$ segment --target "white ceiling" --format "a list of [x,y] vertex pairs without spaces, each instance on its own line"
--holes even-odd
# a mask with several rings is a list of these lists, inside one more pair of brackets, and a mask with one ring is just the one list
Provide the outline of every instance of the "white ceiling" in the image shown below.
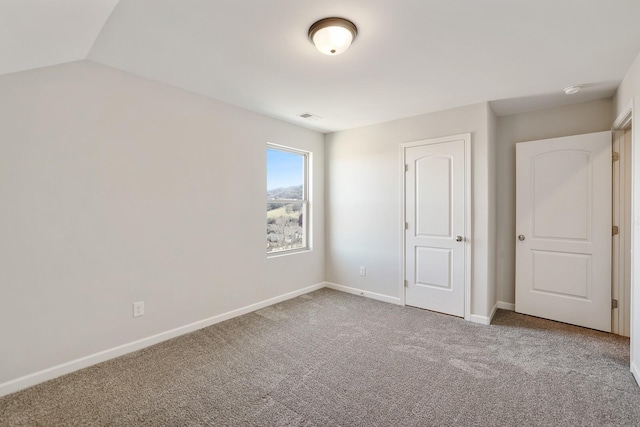
[[96,38],[119,0],[0,0],[0,75],[67,62],[80,60],[86,58]]
[[[0,74],[85,58],[262,113],[325,132],[355,127],[490,100],[498,115],[611,96],[640,49],[640,0],[325,0],[321,1],[269,0],[120,0],[108,19],[116,0],[0,0]],[[360,35],[345,54],[331,58],[316,51],[306,37],[311,23],[328,16],[343,16],[357,24]],[[578,94],[568,98],[560,90],[575,83],[587,86]],[[306,111],[323,117],[315,122],[296,117]]]

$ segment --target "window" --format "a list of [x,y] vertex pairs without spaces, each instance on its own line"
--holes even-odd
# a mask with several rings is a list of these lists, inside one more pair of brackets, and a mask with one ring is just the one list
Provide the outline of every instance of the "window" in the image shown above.
[[275,145],[268,144],[267,153],[267,254],[277,254],[308,249],[309,212],[308,189],[308,167],[310,153]]

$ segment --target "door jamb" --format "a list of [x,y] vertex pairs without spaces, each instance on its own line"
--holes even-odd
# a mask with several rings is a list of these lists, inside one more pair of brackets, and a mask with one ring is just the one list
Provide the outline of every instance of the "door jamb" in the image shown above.
[[405,275],[406,263],[406,232],[405,228],[406,216],[405,208],[406,200],[406,175],[405,171],[406,159],[406,149],[418,146],[442,143],[460,140],[464,140],[464,149],[465,157],[464,161],[465,187],[465,222],[464,238],[465,258],[465,273],[464,284],[465,288],[464,315],[464,320],[471,320],[471,296],[472,250],[472,227],[471,214],[472,210],[471,185],[471,133],[464,133],[455,135],[408,142],[400,144],[400,183],[401,187],[400,220],[401,235],[400,250],[400,279],[399,281],[401,305],[406,305],[406,293],[404,284],[406,279]]
[[630,283],[628,290],[625,280],[625,266],[631,264],[631,254],[625,250],[626,245],[631,243],[630,222],[626,223],[626,214],[631,211],[630,184],[625,178],[629,172],[631,154],[630,149],[622,138],[623,132],[632,131],[630,117],[618,127],[612,127],[612,140],[613,151],[618,153],[618,158],[613,167],[613,202],[612,213],[613,225],[618,225],[618,234],[612,238],[612,298],[618,301],[617,308],[612,308],[612,333],[622,335],[628,334],[625,318],[628,314],[629,300]]
[[640,291],[635,279],[637,259],[635,245],[636,235],[638,232],[635,219],[636,215],[635,211],[636,199],[635,177],[639,171],[635,171],[634,163],[635,152],[638,148],[633,145],[636,138],[636,127],[633,122],[634,108],[634,98],[632,98],[629,104],[616,119],[611,127],[613,131],[622,129],[631,126],[631,153],[628,153],[631,157],[631,229],[629,235],[631,239],[631,249],[630,298],[630,339],[631,343],[630,348],[630,369],[639,385],[640,383],[640,374],[634,366],[635,357],[634,350],[635,342],[639,339],[638,332],[634,330],[635,318],[638,307],[634,307],[635,293]]

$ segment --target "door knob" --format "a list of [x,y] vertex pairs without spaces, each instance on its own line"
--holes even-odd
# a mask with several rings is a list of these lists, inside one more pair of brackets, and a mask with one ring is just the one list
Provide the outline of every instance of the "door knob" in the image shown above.
[[456,236],[456,241],[459,242],[463,241],[463,237],[461,236]]
[[518,238],[520,241],[524,241],[525,240],[525,236],[521,234],[521,235],[518,236]]

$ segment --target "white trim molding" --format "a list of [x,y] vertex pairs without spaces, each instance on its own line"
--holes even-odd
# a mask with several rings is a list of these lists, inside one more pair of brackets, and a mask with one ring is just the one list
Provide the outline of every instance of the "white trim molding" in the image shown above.
[[490,315],[489,316],[489,324],[490,324],[497,311],[498,308],[497,303],[496,303],[491,311]]
[[224,321],[303,295],[325,287],[325,283],[323,282],[243,307],[154,335],[80,358],[55,366],[0,384],[0,397],[4,396],[75,371],[118,357],[156,344]]
[[490,325],[491,321],[490,317],[471,314],[469,319],[471,322],[480,324],[485,325]]
[[393,297],[381,294],[360,289],[346,286],[329,282],[325,282],[325,286],[328,288],[339,291],[351,294],[356,295],[362,296],[380,301],[389,303],[397,305],[403,305],[401,299],[397,297]]
[[498,301],[496,304],[497,308],[500,309],[511,311],[515,311],[515,304],[501,301]]
[[488,316],[483,316],[472,314],[471,313],[470,318],[469,320],[472,322],[481,324],[486,325],[490,325],[493,318],[498,308],[498,304],[496,303],[491,311],[490,315]]
[[612,126],[613,131],[631,127],[631,205],[631,229],[626,232],[631,240],[631,249],[630,282],[630,335],[630,370],[633,374],[639,386],[640,384],[640,370],[637,363],[640,359],[636,351],[637,345],[639,339],[638,334],[640,331],[636,330],[638,325],[637,314],[638,308],[636,305],[638,299],[636,295],[640,292],[636,273],[640,265],[636,252],[636,246],[637,236],[639,232],[636,219],[638,202],[638,190],[636,187],[636,182],[639,171],[637,169],[638,158],[636,141],[638,138],[634,116],[636,113],[636,98],[632,97],[629,102],[626,108],[622,109]]
[[623,111],[616,119],[613,124],[611,128],[612,131],[624,129],[628,128],[632,124],[633,114],[633,98],[627,106]]

